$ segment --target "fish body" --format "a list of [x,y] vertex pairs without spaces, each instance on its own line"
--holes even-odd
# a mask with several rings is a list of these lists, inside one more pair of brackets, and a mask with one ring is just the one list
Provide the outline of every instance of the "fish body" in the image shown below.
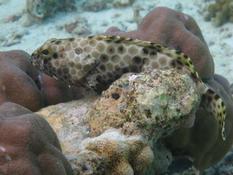
[[52,39],[48,41],[32,54],[32,64],[49,75],[66,82],[71,85],[79,85],[93,89],[97,92],[101,92],[109,87],[109,85],[123,74],[129,72],[140,72],[149,71],[153,69],[167,69],[174,68],[182,72],[189,74],[197,85],[203,95],[203,104],[207,110],[213,114],[219,123],[222,138],[225,140],[225,123],[226,111],[224,103],[220,97],[215,92],[202,82],[190,58],[180,51],[168,48],[151,42],[117,36],[96,35],[98,36],[81,37],[62,39]]

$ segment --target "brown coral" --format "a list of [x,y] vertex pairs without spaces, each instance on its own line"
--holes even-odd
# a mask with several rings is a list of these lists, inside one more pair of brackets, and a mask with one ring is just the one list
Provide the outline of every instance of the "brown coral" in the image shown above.
[[73,175],[72,170],[66,158],[62,155],[60,145],[55,133],[50,127],[48,123],[42,118],[32,113],[27,109],[19,105],[11,103],[5,103],[0,106],[0,131],[1,135],[0,140],[0,174],[9,175],[17,174],[18,175]]
[[7,102],[13,102],[21,105],[33,111],[35,111],[43,107],[51,104],[55,104],[63,101],[67,101],[75,98],[79,98],[79,92],[77,88],[69,88],[63,83],[57,81],[49,77],[44,74],[40,74],[29,62],[30,56],[26,52],[18,50],[12,50],[14,51],[0,52],[0,104]]

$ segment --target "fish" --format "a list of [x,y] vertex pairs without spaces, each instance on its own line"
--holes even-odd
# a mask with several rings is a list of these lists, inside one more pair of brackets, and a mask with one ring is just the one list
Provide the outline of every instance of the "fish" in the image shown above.
[[226,139],[225,127],[226,111],[226,107],[221,97],[210,87],[203,82],[196,71],[194,66],[190,57],[178,50],[166,47],[156,43],[119,36],[105,35],[96,35],[94,36],[90,36],[59,39],[51,39],[46,42],[40,47],[32,53],[31,61],[34,66],[43,72],[55,78],[65,82],[69,85],[81,86],[92,89],[98,93],[100,93],[111,85],[111,83],[119,78],[125,73],[132,72],[136,73],[149,71],[155,69],[169,69],[173,68],[183,73],[187,73],[197,85],[202,96],[202,100],[201,104],[213,115],[218,122],[222,139]]

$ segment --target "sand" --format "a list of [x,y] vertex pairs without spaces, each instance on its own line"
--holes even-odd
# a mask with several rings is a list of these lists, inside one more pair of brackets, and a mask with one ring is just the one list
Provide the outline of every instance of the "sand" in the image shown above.
[[[24,16],[24,10],[26,6],[26,0],[0,0],[0,51],[5,51],[15,49],[21,49],[31,53],[45,41],[50,38],[61,38],[73,36],[73,35],[66,32],[62,27],[66,24],[70,23],[78,19],[84,19],[87,21],[88,25],[89,34],[95,34],[104,32],[109,26],[116,26],[125,31],[135,29],[138,25],[134,22],[133,15],[133,8],[131,7],[112,9],[114,8],[107,9],[97,12],[84,12],[79,9],[75,12],[61,12],[41,23],[36,23],[29,27],[25,27],[22,25],[24,18],[14,21],[12,17],[17,16]],[[138,5],[143,9],[140,13],[142,17],[148,13],[152,9],[157,6],[165,6],[182,11],[194,17],[201,29],[214,59],[215,65],[216,73],[225,76],[232,84],[233,82],[233,24],[229,23],[217,28],[215,27],[209,22],[204,21],[202,8],[208,3],[202,0],[136,0],[134,5]]]

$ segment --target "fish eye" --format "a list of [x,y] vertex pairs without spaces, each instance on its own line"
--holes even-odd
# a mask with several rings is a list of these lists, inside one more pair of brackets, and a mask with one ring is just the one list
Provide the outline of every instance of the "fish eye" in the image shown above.
[[49,52],[46,48],[44,51],[43,49],[41,53],[45,55],[48,55],[49,53]]

